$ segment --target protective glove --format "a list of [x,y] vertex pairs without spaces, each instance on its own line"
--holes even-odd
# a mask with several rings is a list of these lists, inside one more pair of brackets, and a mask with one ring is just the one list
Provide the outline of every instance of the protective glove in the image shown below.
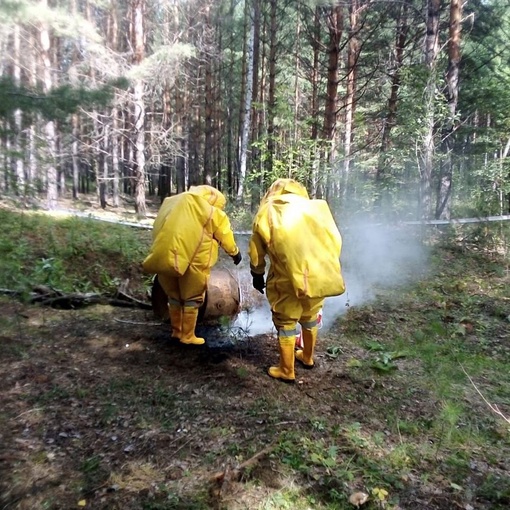
[[236,266],[241,262],[242,258],[242,256],[240,250],[236,255],[232,256],[233,261]]
[[263,294],[265,285],[264,276],[263,274],[257,274],[252,271],[251,270],[252,279],[252,283],[253,287],[261,293]]

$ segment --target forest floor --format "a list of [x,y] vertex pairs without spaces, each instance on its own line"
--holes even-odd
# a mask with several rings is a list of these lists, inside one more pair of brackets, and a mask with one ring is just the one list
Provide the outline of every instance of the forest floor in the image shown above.
[[[5,509],[258,509],[351,509],[367,495],[363,509],[450,510],[504,509],[510,505],[510,316],[510,282],[508,260],[494,253],[449,246],[434,249],[429,270],[404,286],[380,289],[372,302],[353,306],[320,334],[314,370],[296,368],[297,384],[284,384],[267,376],[267,368],[278,360],[275,334],[250,335],[250,327],[225,331],[230,342],[190,348],[170,339],[169,326],[156,320],[150,310],[96,305],[73,310],[61,310],[0,297],[0,508]],[[488,407],[498,404],[502,417]],[[246,286],[244,296],[252,295]]]

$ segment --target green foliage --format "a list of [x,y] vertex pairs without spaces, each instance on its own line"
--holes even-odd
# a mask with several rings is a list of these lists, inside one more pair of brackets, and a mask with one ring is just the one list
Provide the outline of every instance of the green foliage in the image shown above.
[[0,236],[0,287],[18,291],[29,291],[38,285],[46,285],[62,291],[92,291],[110,293],[118,287],[119,278],[137,276],[138,280],[132,282],[138,295],[144,295],[145,283],[141,274],[141,264],[149,244],[148,233],[122,226],[85,219],[56,219],[39,215],[12,213],[1,209],[0,220],[3,226]]
[[250,231],[252,226],[253,216],[249,209],[235,206],[232,202],[228,202],[225,210],[228,216],[234,231]]
[[[282,139],[274,138],[274,142],[278,148],[275,154],[271,155],[268,151],[268,139],[264,137],[253,143],[252,147],[258,150],[262,168],[260,170],[253,168],[247,178],[247,187],[256,185],[263,178],[265,189],[278,178],[292,178],[306,185],[312,176],[317,153],[322,142],[320,140],[300,139],[294,144],[288,144]],[[270,158],[272,162],[272,171],[268,173],[264,166]]]
[[16,85],[10,77],[2,77],[0,81],[0,117],[8,117],[17,109],[27,112],[39,112],[46,120],[66,120],[70,114],[75,113],[80,107],[89,109],[106,106],[111,103],[117,89],[125,89],[129,86],[127,80],[123,78],[116,79],[96,89],[90,89],[83,87],[74,87],[70,85],[64,85],[57,87],[46,93],[39,89]]
[[506,476],[490,473],[488,474],[482,486],[477,492],[477,495],[499,506],[493,506],[492,508],[502,509],[507,507],[510,502],[510,479]]

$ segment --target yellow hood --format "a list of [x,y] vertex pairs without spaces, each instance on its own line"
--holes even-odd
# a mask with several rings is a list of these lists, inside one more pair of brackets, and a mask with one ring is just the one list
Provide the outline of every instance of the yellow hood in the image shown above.
[[191,186],[189,189],[189,193],[199,196],[207,201],[211,205],[220,209],[223,210],[226,204],[226,198],[220,191],[213,187],[208,185],[200,185],[196,186]]
[[293,194],[301,196],[305,198],[309,199],[309,196],[305,187],[294,179],[284,178],[280,178],[275,181],[270,187],[267,191],[262,200],[263,203],[270,198],[286,194]]

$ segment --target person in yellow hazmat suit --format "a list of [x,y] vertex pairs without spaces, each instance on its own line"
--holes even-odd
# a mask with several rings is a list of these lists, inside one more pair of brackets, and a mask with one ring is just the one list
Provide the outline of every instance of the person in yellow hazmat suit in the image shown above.
[[[279,366],[269,367],[269,376],[288,382],[295,382],[295,358],[306,368],[314,368],[314,352],[318,334],[317,317],[326,297],[342,294],[345,290],[340,263],[342,239],[327,203],[323,200],[311,200],[304,186],[292,179],[278,179],[269,188],[262,200],[253,222],[249,248],[250,265],[253,287],[263,294],[265,286],[273,321],[278,333],[280,360]],[[294,352],[298,321],[302,327],[303,348]],[[266,283],[264,279],[267,254],[270,264]]]
[[158,279],[168,298],[172,337],[179,339],[183,344],[203,345],[206,341],[194,334],[199,310],[204,300],[211,269],[218,260],[219,245],[233,259],[235,266],[241,262],[242,256],[236,243],[229,219],[223,210],[226,203],[225,195],[210,185],[191,186],[188,191],[165,199],[154,222],[153,229],[153,243],[149,254],[143,262],[143,268],[146,273],[158,275]]

